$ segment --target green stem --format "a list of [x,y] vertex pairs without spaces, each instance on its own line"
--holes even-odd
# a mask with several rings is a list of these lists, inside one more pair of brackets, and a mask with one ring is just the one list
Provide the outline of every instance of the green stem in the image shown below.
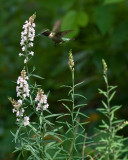
[[74,115],[75,101],[75,97],[74,96],[75,92],[74,81],[74,71],[72,71],[72,110],[71,114],[72,122],[72,129],[73,137],[70,147],[69,156],[68,160],[71,160],[73,151],[73,148],[75,140],[75,136],[76,132],[75,134],[75,128]]
[[[114,158],[113,160],[115,160],[114,156],[114,150],[110,147],[112,147],[113,141],[114,136],[112,123],[111,116],[111,110],[110,103],[109,98],[110,100],[109,90],[109,86],[108,81],[107,74],[105,74],[106,80],[107,93],[106,91],[107,95],[107,99],[108,113],[109,127],[109,133],[110,137],[109,140],[109,144],[108,148],[109,146],[108,151],[109,151],[108,156],[108,160],[112,160],[111,159]],[[112,158],[111,156],[112,154]]]
[[46,158],[45,157],[45,150],[44,137],[45,132],[44,121],[44,117],[43,110],[41,110],[40,121],[40,146],[43,146],[43,149],[40,154],[42,159]]

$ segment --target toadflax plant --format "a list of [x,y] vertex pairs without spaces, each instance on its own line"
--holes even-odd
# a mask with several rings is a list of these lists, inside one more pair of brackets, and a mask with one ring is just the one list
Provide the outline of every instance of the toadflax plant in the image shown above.
[[[57,122],[63,125],[67,128],[67,130],[63,136],[61,135],[63,137],[63,141],[62,141],[64,148],[63,147],[64,153],[62,154],[61,152],[61,157],[62,155],[64,156],[60,159],[67,160],[71,160],[80,159],[84,160],[89,155],[85,155],[85,144],[88,138],[86,133],[85,130],[84,125],[88,123],[89,122],[82,122],[82,117],[87,119],[87,115],[83,114],[80,110],[81,108],[79,107],[85,107],[86,105],[86,103],[82,104],[78,104],[77,99],[78,97],[83,99],[86,100],[86,99],[83,95],[76,93],[76,87],[83,83],[84,82],[82,82],[75,84],[74,79],[75,76],[74,75],[75,70],[74,67],[74,62],[72,52],[70,49],[69,56],[69,62],[68,62],[71,73],[72,80],[72,84],[71,86],[65,85],[61,86],[64,87],[69,88],[69,90],[68,94],[69,98],[68,99],[64,99],[58,100],[66,103],[63,103],[62,103],[68,112],[65,114],[63,114],[56,119],[58,119],[62,118],[62,120],[60,120]],[[68,105],[66,104],[67,101]],[[80,118],[81,116],[81,120]]]
[[103,107],[104,108],[97,109],[106,117],[106,121],[102,120],[102,125],[100,125],[100,133],[101,133],[99,142],[100,142],[98,146],[96,147],[96,151],[98,152],[97,156],[95,156],[97,160],[126,160],[128,159],[127,148],[128,147],[123,144],[126,143],[127,138],[124,138],[124,137],[117,134],[119,130],[123,129],[128,123],[127,121],[122,120],[118,120],[115,115],[115,112],[121,108],[121,106],[116,105],[114,106],[111,104],[112,100],[114,97],[116,92],[115,89],[118,86],[113,86],[109,85],[107,73],[107,65],[105,61],[103,60],[102,59],[103,65],[103,76],[106,86],[106,91],[99,89],[99,93],[103,95],[104,96],[106,100],[104,101],[102,101]]
[[[16,147],[14,152],[18,152],[18,156],[17,159],[38,160],[54,160],[61,149],[60,144],[61,140],[59,135],[58,137],[57,131],[60,129],[54,128],[54,124],[49,121],[49,119],[53,117],[58,116],[58,114],[52,114],[48,109],[49,105],[47,101],[47,94],[45,94],[43,90],[40,87],[42,86],[35,84],[37,83],[31,84],[30,81],[33,76],[42,79],[40,76],[33,74],[34,70],[30,73],[29,72],[28,63],[30,59],[34,56],[34,52],[30,49],[32,48],[34,44],[35,30],[35,25],[34,21],[36,17],[36,14],[34,14],[29,18],[28,22],[27,20],[23,26],[23,30],[21,33],[21,40],[20,44],[22,48],[22,53],[18,53],[20,57],[24,57],[24,62],[25,66],[24,66],[20,76],[18,78],[16,84],[17,82],[16,91],[17,95],[17,99],[16,100],[10,97],[9,99],[12,104],[13,107],[12,112],[16,114],[16,119],[17,129],[16,133],[11,132],[14,137],[14,140],[16,144]],[[33,121],[34,118],[34,123]]]
[[[98,110],[106,117],[106,121],[102,120],[102,124],[100,127],[100,138],[97,143],[90,141],[93,136],[88,137],[84,126],[87,122],[87,116],[81,112],[81,107],[85,107],[87,103],[79,104],[78,99],[87,100],[84,96],[76,92],[77,87],[83,83],[82,82],[75,84],[75,67],[72,52],[70,49],[69,56],[69,62],[68,62],[71,73],[72,84],[62,86],[69,89],[68,95],[68,99],[61,99],[63,105],[68,112],[64,114],[53,114],[49,111],[48,96],[41,87],[41,85],[33,84],[31,82],[32,77],[40,78],[42,79],[44,78],[32,73],[35,71],[35,67],[31,72],[28,66],[29,61],[34,55],[32,48],[34,44],[35,30],[35,22],[36,14],[33,14],[25,23],[23,26],[23,30],[21,33],[21,40],[20,44],[22,48],[22,52],[18,56],[23,57],[24,65],[22,70],[16,82],[16,92],[17,98],[10,97],[9,99],[12,105],[12,112],[16,115],[16,119],[17,129],[16,133],[11,132],[14,137],[14,141],[16,146],[14,152],[18,152],[17,155],[17,160],[72,160],[97,160],[128,160],[127,148],[124,144],[127,139],[122,136],[118,135],[118,131],[125,127],[128,123],[123,120],[118,120],[115,116],[115,112],[121,108],[121,106],[114,106],[110,104],[116,92],[115,91],[116,86],[110,86],[108,82],[107,73],[107,66],[105,61],[103,59],[103,76],[106,86],[106,91],[99,89],[100,94],[104,95],[106,100],[102,101],[103,107]],[[53,117],[57,118],[54,124],[50,121]],[[89,147],[93,145],[97,147],[92,149]],[[60,126],[55,128],[55,123]],[[60,133],[63,129],[64,134]],[[98,133],[94,134],[98,136]]]

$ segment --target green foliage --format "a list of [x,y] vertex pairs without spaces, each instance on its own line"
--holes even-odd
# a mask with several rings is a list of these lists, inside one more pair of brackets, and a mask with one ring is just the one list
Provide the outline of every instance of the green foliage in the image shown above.
[[120,2],[124,2],[126,0],[105,0],[104,3],[107,4],[116,3]]
[[63,18],[61,29],[62,30],[66,30],[64,29],[68,30],[69,29],[73,30],[73,33],[71,33],[68,35],[73,37],[78,35],[79,31],[79,27],[83,27],[87,26],[88,22],[88,14],[86,12],[82,11],[77,12],[74,10],[72,10],[66,14]]
[[107,71],[107,66],[105,61],[103,59],[103,72],[104,72],[103,76],[106,86],[106,90],[104,91],[100,89],[99,88],[99,93],[103,95],[105,97],[106,101],[107,102],[103,101],[102,102],[104,108],[97,109],[107,118],[107,121],[102,120],[102,125],[100,125],[101,131],[103,134],[99,141],[100,143],[100,145],[96,147],[96,151],[97,150],[99,154],[98,159],[110,160],[113,159],[113,160],[122,159],[127,159],[127,146],[124,145],[124,144],[127,139],[122,136],[119,136],[117,132],[125,127],[127,124],[128,123],[123,120],[118,120],[115,115],[115,112],[119,110],[122,107],[120,106],[111,106],[111,101],[112,101],[114,97],[116,92],[115,89],[118,86],[110,86],[108,82]]
[[102,6],[99,7],[98,6],[95,10],[94,15],[95,21],[99,29],[104,36],[109,30],[110,30],[112,25],[114,22],[114,17],[115,19],[114,15],[111,14],[112,10],[113,9],[105,6],[104,7]]
[[[15,80],[19,74],[19,72],[22,68],[22,62],[18,57],[18,53],[21,51],[19,46],[21,27],[27,17],[36,11],[37,15],[36,24],[36,35],[46,28],[52,29],[54,22],[58,19],[63,20],[66,15],[72,11],[75,11],[76,13],[83,12],[87,15],[88,19],[85,26],[77,25],[78,29],[73,28],[73,32],[79,32],[74,36],[75,40],[69,43],[55,47],[48,39],[42,36],[35,39],[35,44],[34,49],[36,53],[34,57],[29,64],[29,67],[36,66],[37,70],[36,71],[38,75],[47,79],[44,86],[44,80],[38,79],[32,76],[31,81],[41,84],[46,91],[50,91],[50,97],[49,102],[53,107],[49,109],[54,113],[62,113],[68,111],[56,100],[66,97],[65,89],[60,89],[61,84],[70,84],[70,80],[68,72],[67,61],[67,56],[69,48],[73,48],[75,63],[76,61],[76,82],[85,81],[85,83],[78,87],[78,92],[88,97],[88,102],[89,106],[85,108],[82,108],[82,112],[93,118],[90,118],[91,123],[85,126],[89,134],[93,134],[94,128],[102,117],[96,111],[96,107],[99,106],[99,97],[96,92],[97,88],[102,88],[103,85],[101,81],[101,60],[102,58],[106,59],[110,67],[109,77],[112,83],[118,84],[117,93],[119,93],[119,97],[115,97],[114,102],[116,104],[123,104],[121,110],[117,112],[117,117],[127,119],[128,115],[127,108],[127,102],[128,96],[127,92],[128,88],[127,82],[128,76],[127,67],[128,59],[127,55],[128,33],[128,25],[127,21],[128,9],[127,0],[87,0],[70,0],[66,1],[58,0],[41,0],[37,2],[36,0],[29,1],[21,0],[13,0],[9,1],[1,0],[0,3],[1,18],[0,24],[1,28],[0,37],[1,41],[0,46],[0,57],[1,61],[0,66],[0,129],[0,136],[1,140],[0,147],[0,159],[15,159],[15,155],[11,153],[14,147],[14,143],[12,143],[12,137],[9,130],[16,131],[16,126],[14,125],[15,119],[14,115],[12,115],[12,108],[7,99],[8,96],[15,97],[15,83],[9,83]],[[102,22],[98,22],[98,16],[95,20],[97,8],[101,8],[98,14]],[[127,136],[127,128],[122,130],[120,134]],[[77,101],[84,104],[83,100],[77,97]],[[103,22],[102,13],[107,18],[103,18],[107,21]],[[107,16],[103,13],[106,12]],[[85,21],[80,21],[84,23]],[[97,118],[93,117],[97,116]],[[53,122],[54,124],[54,117]]]
[[[59,124],[62,124],[66,126],[67,130],[63,136],[64,137],[62,141],[63,147],[64,145],[65,154],[64,154],[67,160],[73,160],[77,158],[83,158],[83,159],[87,157],[85,154],[85,147],[84,149],[85,144],[85,140],[89,139],[88,138],[86,135],[84,125],[88,123],[86,122],[82,122],[80,118],[80,117],[87,118],[87,117],[85,114],[81,113],[80,108],[81,106],[85,106],[87,104],[75,104],[76,97],[80,97],[85,100],[87,99],[82,95],[80,94],[76,94],[75,88],[84,82],[81,82],[77,84],[75,84],[74,80],[75,76],[74,71],[74,62],[71,50],[69,53],[69,67],[71,71],[72,81],[72,85],[70,86],[63,85],[63,87],[69,88],[68,96],[71,98],[67,99],[62,99],[58,101],[70,102],[70,105],[68,105],[64,103],[62,103],[65,108],[67,109],[68,113],[65,114],[58,117],[56,118],[59,119],[63,119],[58,121]],[[64,121],[65,117],[65,116],[70,118],[70,121]],[[69,144],[69,147],[67,147],[67,144]],[[62,156],[61,154],[60,157]],[[80,143],[79,141],[80,139]],[[82,151],[83,149],[83,153]],[[62,158],[63,160],[63,157]]]

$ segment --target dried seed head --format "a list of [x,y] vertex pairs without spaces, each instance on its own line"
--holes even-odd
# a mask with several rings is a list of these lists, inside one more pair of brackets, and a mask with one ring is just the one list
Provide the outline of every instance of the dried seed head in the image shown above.
[[8,98],[10,102],[11,102],[13,106],[16,104],[16,100],[15,100],[10,97]]
[[21,76],[24,80],[26,77],[26,72],[24,68],[21,72]]
[[36,109],[36,111],[42,110],[40,111],[42,111],[47,109],[49,105],[48,106],[47,99],[47,95],[45,95],[43,90],[40,88],[38,88],[37,97],[36,95],[35,101],[38,102]]
[[41,88],[38,88],[39,99],[40,101],[44,93]]
[[33,23],[36,17],[36,12],[29,18],[29,22],[32,23]]
[[9,100],[12,104],[14,108],[18,110],[22,104],[22,100],[18,100],[18,101],[15,100],[10,97],[8,98]]
[[107,72],[107,65],[104,59],[102,59],[103,69],[103,73],[106,74]]
[[71,71],[74,71],[74,62],[72,52],[72,50],[70,50],[69,53],[69,60],[68,65],[69,63],[69,69],[70,67]]

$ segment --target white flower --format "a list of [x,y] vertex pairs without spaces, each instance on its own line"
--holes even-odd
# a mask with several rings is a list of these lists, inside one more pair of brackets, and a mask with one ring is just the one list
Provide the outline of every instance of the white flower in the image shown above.
[[[29,47],[33,47],[33,43],[31,41],[29,44]],[[30,53],[29,52],[29,54],[30,54]]]
[[24,119],[24,126],[30,125],[29,124],[29,117],[25,116]]
[[22,100],[20,99],[19,98],[18,103],[22,105]]
[[25,51],[26,49],[26,47],[24,45],[22,48],[22,51]]
[[19,53],[19,56],[23,56],[23,54],[21,53]]
[[32,51],[28,53],[33,56],[34,54],[34,52]]
[[27,60],[25,58],[24,63],[27,63]]

